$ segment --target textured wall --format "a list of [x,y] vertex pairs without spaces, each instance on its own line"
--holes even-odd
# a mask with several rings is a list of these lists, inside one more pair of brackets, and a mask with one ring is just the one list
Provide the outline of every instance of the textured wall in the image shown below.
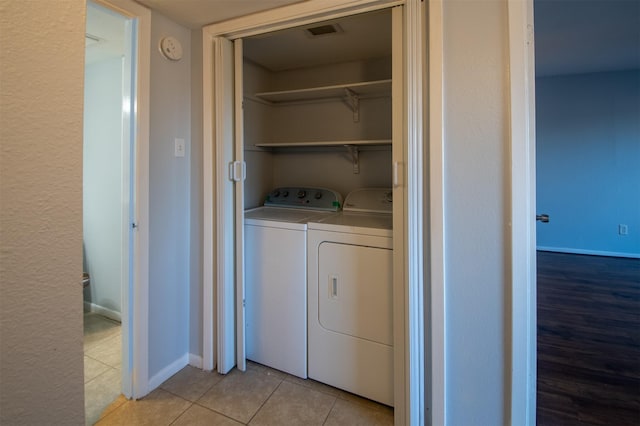
[[[613,255],[640,256],[640,70],[623,71],[538,78],[536,82],[537,212],[550,214],[551,219],[548,224],[537,224],[537,243],[540,248],[564,251],[592,252]],[[628,225],[628,235],[618,235],[618,224]]]
[[81,264],[82,254],[82,134],[84,35],[85,0],[47,1],[22,1],[0,0],[0,123],[1,145],[0,188],[0,424],[49,424],[84,425]]
[[446,302],[446,347],[447,357],[446,380],[446,398],[448,425],[496,425],[505,423],[504,411],[509,391],[504,384],[508,366],[505,362],[506,339],[504,315],[508,282],[506,272],[509,252],[508,209],[508,175],[509,171],[508,142],[508,93],[507,18],[506,1],[444,1],[444,32],[445,174]]

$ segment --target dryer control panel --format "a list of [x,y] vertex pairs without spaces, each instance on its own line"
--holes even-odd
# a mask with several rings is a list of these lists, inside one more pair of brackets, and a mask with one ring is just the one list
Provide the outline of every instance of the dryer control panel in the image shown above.
[[266,198],[264,204],[266,206],[273,206],[289,208],[299,208],[326,211],[339,211],[342,207],[342,197],[338,192],[324,188],[302,187],[281,187],[273,189]]

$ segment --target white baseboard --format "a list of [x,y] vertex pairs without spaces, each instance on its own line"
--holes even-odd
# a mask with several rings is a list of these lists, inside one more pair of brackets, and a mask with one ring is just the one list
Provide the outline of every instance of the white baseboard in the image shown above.
[[148,394],[157,388],[164,382],[183,368],[189,363],[189,354],[185,353],[185,354],[164,368],[159,372],[149,379],[148,387]]
[[201,356],[190,353],[189,356],[189,365],[190,365],[197,368],[202,369],[203,365],[203,361]]
[[84,311],[89,312],[96,313],[116,321],[120,322],[122,321],[121,317],[121,313],[95,304],[91,302],[84,301]]
[[626,253],[603,251],[568,248],[550,247],[538,246],[537,249],[538,251],[542,251],[563,253],[574,254],[589,255],[602,256],[613,257],[636,258],[640,258],[640,253]]

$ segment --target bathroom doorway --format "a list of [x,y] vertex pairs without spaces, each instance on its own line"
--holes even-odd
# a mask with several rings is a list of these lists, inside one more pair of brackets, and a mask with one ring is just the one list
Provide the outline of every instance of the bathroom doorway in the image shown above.
[[85,416],[87,424],[93,424],[107,406],[119,399],[144,396],[147,389],[146,349],[147,345],[147,307],[148,199],[148,110],[149,11],[128,0],[114,0],[110,2],[96,1],[87,3],[85,65],[85,90],[83,164],[83,265],[86,285],[83,290],[85,343]]
[[130,184],[130,141],[125,128],[125,61],[125,45],[129,42],[126,29],[129,19],[101,6],[88,1],[87,6],[85,45],[85,88],[83,155],[83,211],[84,331],[85,417],[88,424],[96,422],[103,410],[122,393],[121,369],[122,365],[122,294],[129,281],[129,207],[131,203]]

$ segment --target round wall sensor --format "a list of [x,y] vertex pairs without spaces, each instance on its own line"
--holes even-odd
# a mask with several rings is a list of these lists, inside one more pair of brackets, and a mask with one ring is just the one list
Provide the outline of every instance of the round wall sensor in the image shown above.
[[160,51],[166,58],[170,60],[177,61],[181,59],[183,54],[182,47],[179,41],[173,37],[169,36],[161,39],[159,46]]

